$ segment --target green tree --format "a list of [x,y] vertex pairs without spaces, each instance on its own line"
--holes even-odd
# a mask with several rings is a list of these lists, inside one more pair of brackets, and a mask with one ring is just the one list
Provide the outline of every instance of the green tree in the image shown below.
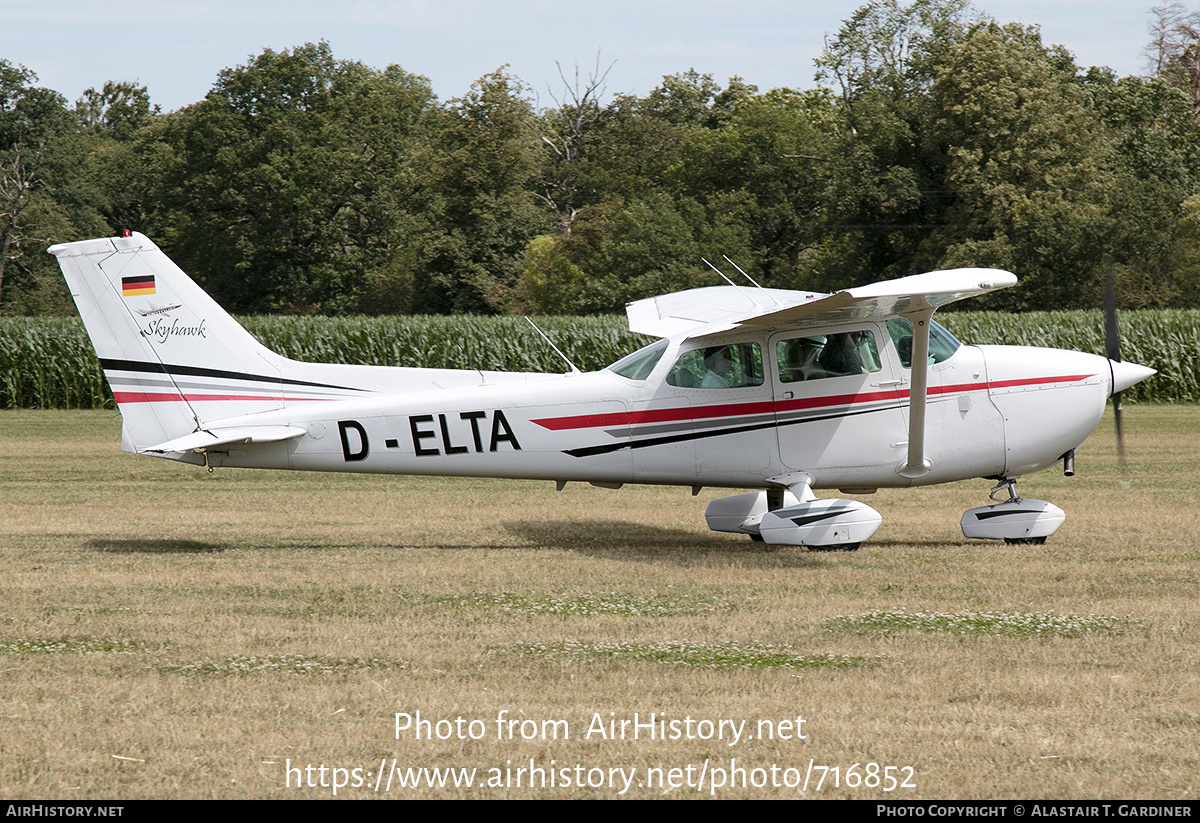
[[[74,213],[74,221],[85,235],[114,234],[126,228],[154,232],[155,227],[147,220],[148,183],[161,168],[162,143],[156,139],[160,131],[151,128],[161,116],[159,107],[151,102],[146,87],[126,82],[109,81],[99,90],[89,87],[76,102],[73,110],[74,128],[64,139],[62,157],[72,167],[62,175],[70,182],[59,187],[58,199]],[[140,134],[148,128],[153,137]]]
[[[590,81],[583,94],[572,92],[570,105],[542,113],[542,123],[575,125],[581,100],[592,100],[586,129],[570,130],[558,124],[543,141],[553,145],[546,169],[570,186],[571,216],[558,220],[559,236],[543,235],[527,246],[523,259],[521,280],[514,292],[515,305],[530,311],[608,312],[620,310],[628,300],[719,281],[701,258],[718,260],[725,253],[755,269],[759,255],[751,253],[746,219],[753,219],[753,209],[741,188],[710,189],[702,167],[720,151],[702,149],[703,135],[719,135],[754,98],[756,90],[734,76],[723,90],[710,76],[693,71],[664,77],[662,84],[644,98],[621,94],[602,110],[594,100],[595,83]],[[556,147],[566,134],[574,137],[571,165],[560,162],[567,153]],[[696,146],[688,157],[684,147],[695,139]]]
[[942,55],[980,18],[965,0],[918,0],[906,5],[896,0],[875,0],[859,8],[828,43],[817,63],[817,80],[831,83],[838,95],[840,123],[834,131],[839,143],[831,150],[828,174],[832,182],[825,198],[820,240],[812,261],[812,287],[831,289],[914,273],[919,249],[942,197],[942,160],[937,146],[928,139],[932,114],[930,93]]
[[507,302],[518,279],[525,249],[531,240],[548,229],[554,221],[553,213],[540,203],[536,194],[544,157],[532,107],[523,85],[500,69],[478,80],[466,96],[450,102],[441,114],[436,138],[421,156],[422,183],[429,200],[417,257],[420,274],[413,287],[413,310],[423,313],[495,312]]
[[779,89],[744,99],[720,129],[692,129],[685,137],[667,177],[671,189],[705,204],[711,212],[723,214],[726,222],[744,227],[750,240],[751,250],[726,250],[731,257],[740,252],[740,266],[762,278],[764,284],[809,288],[807,266],[818,245],[834,160],[840,148],[836,135],[841,122],[830,94],[822,90],[806,92]]
[[1103,135],[1114,177],[1104,249],[1117,263],[1118,294],[1122,306],[1137,307],[1195,305],[1196,291],[1176,281],[1175,252],[1185,200],[1200,188],[1200,129],[1192,117],[1191,103],[1182,91],[1160,78],[1115,77],[1111,71],[1094,69],[1087,74],[1084,84],[1105,127]]
[[668,170],[679,161],[678,153],[686,137],[697,130],[713,130],[722,127],[746,101],[753,99],[757,89],[734,76],[723,90],[708,74],[703,75],[692,71],[664,77],[662,83],[642,99],[632,95],[617,95],[603,110],[581,143],[579,171],[576,176],[579,206],[594,206],[610,201],[625,201],[636,199],[649,190],[670,185],[667,179]]
[[609,200],[634,197],[648,189],[662,187],[664,174],[676,158],[676,152],[684,132],[681,128],[648,111],[640,99],[632,95],[618,95],[605,107],[604,114],[589,135],[583,147],[576,186],[580,193],[579,206],[593,206]]
[[60,278],[44,250],[48,244],[71,234],[70,215],[55,199],[59,182],[70,177],[63,174],[62,140],[74,126],[64,99],[57,92],[36,85],[38,76],[24,67],[0,59],[0,310],[7,314],[61,309],[65,297]]
[[729,79],[726,89],[722,89],[711,74],[701,74],[694,69],[690,69],[686,72],[665,76],[661,84],[650,92],[641,103],[644,110],[673,125],[688,127],[719,128],[732,117],[741,103],[755,94],[758,89],[736,76]]
[[1107,201],[1112,184],[1105,142],[1096,138],[1103,130],[1086,94],[1060,53],[1043,48],[1036,29],[990,23],[974,27],[965,39],[951,47],[939,64],[931,96],[935,114],[928,132],[944,162],[940,185],[948,194],[936,217],[937,228],[923,241],[923,261],[930,269],[977,265],[1010,269],[1022,277],[1021,287],[998,295],[994,302],[1017,308],[1080,307],[1093,304],[1106,227]]
[[222,71],[206,100],[168,116],[147,138],[164,140],[169,150],[157,159],[170,164],[157,181],[158,206],[151,218],[162,226],[164,245],[229,308],[241,311],[348,311],[358,309],[372,278],[387,277],[411,238],[417,174],[412,160],[425,139],[434,96],[426,80],[393,66],[381,72],[354,61],[336,60],[325,42],[281,52],[266,50],[242,67]]
[[1151,41],[1146,48],[1153,75],[1183,92],[1191,102],[1193,121],[1200,121],[1200,11],[1189,10],[1185,4],[1176,0],[1165,0],[1151,10],[1152,21],[1150,25]]
[[722,254],[747,261],[751,242],[744,225],[717,199],[709,206],[689,197],[673,195],[662,189],[652,189],[638,198],[623,202],[613,201],[581,209],[570,234],[539,237],[528,246],[523,261],[523,278],[516,291],[519,308],[528,312],[593,314],[619,311],[631,300],[722,282],[717,274],[702,261],[721,261]]
[[934,63],[948,45],[956,41],[964,29],[981,19],[967,0],[916,0],[906,6],[898,0],[873,0],[856,10],[826,46],[816,63],[819,69],[817,79],[835,82],[847,109],[853,110],[859,104],[882,98],[898,105],[914,102],[931,87],[935,74]]
[[577,66],[573,82],[569,82],[559,66],[563,90],[554,100],[556,106],[540,111],[535,122],[546,158],[541,167],[539,197],[556,215],[560,231],[569,232],[578,209],[586,202],[587,196],[581,187],[581,176],[586,175],[586,167],[590,159],[588,149],[594,138],[594,133],[608,115],[600,100],[604,93],[604,81],[607,71],[600,73],[598,59],[595,71],[581,84]]
[[1177,301],[1182,305],[1194,307],[1200,304],[1200,256],[1200,195],[1193,195],[1182,202],[1179,217],[1172,234],[1172,241],[1169,253],[1169,262],[1173,283],[1184,298]]
[[83,130],[99,133],[118,141],[128,141],[152,116],[161,112],[159,105],[152,104],[146,87],[126,82],[108,81],[98,92],[94,87],[86,90],[75,105],[75,113]]

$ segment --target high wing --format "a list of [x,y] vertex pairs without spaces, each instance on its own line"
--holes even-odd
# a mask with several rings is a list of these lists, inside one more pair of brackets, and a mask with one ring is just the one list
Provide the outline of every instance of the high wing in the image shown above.
[[626,306],[631,330],[654,336],[680,336],[691,339],[706,338],[739,328],[766,330],[778,328],[797,329],[871,318],[906,317],[913,325],[912,382],[909,391],[909,429],[907,461],[898,473],[913,479],[927,474],[931,466],[924,454],[928,372],[914,365],[928,362],[930,320],[934,311],[942,305],[1015,285],[1016,275],[1003,270],[983,268],[961,268],[920,274],[822,295],[791,291],[745,288],[733,286],[703,288],[637,301]]
[[1003,270],[983,268],[962,268],[920,274],[845,290],[829,295],[793,291],[722,286],[702,288],[636,301],[626,305],[631,331],[658,337],[704,338],[738,328],[801,328],[875,317],[910,316],[933,311],[946,304],[1014,285],[1017,281],[1015,275]]

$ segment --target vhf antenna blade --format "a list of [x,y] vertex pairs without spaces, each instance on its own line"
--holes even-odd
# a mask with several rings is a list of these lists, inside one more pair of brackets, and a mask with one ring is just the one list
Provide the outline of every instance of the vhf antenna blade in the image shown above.
[[731,265],[750,282],[759,289],[765,291],[762,286],[743,270],[733,261],[726,255],[723,255],[723,259]]
[[[731,286],[735,287],[746,296],[753,303],[757,304],[760,302],[755,300],[752,295],[746,292],[742,287],[735,283],[709,261],[702,257],[702,261],[711,268]],[[755,286],[767,296],[773,303],[778,304],[778,301],[751,278],[727,257],[724,258],[729,262]]]
[[731,286],[741,289],[736,284],[715,266],[705,258],[701,257],[702,261],[714,271]]
[[526,320],[554,351],[569,366],[571,371],[575,373],[580,373],[580,370],[566,357],[543,331],[527,316],[524,316]]

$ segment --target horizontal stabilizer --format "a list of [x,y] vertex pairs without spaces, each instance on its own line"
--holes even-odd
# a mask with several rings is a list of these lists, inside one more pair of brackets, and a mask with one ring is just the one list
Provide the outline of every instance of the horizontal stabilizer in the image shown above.
[[146,452],[164,453],[173,452],[204,451],[214,447],[238,443],[266,443],[283,441],[299,437],[307,433],[304,428],[292,426],[243,426],[226,428],[212,428],[195,432],[142,450]]

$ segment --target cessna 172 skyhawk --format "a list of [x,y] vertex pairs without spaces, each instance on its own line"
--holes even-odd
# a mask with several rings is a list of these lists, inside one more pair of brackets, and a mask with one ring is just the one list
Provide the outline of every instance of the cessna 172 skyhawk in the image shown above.
[[1008,498],[963,514],[965,536],[1039,543],[1060,526],[1065,514],[1051,503],[1016,496],[1017,477],[1061,463],[1071,472],[1075,450],[1097,426],[1109,396],[1152,375],[1154,370],[1091,354],[1036,348],[964,345],[930,318],[938,306],[1015,284],[1014,274],[993,269],[960,269],[922,274],[827,295],[732,285],[696,289],[629,303],[630,329],[661,339],[597,373],[540,374],[306,363],[285,359],[260,344],[148,239],[136,234],[53,246],[123,417],[122,449],[206,466],[541,479],[613,487],[628,483],[729,487],[755,490],[712,501],[705,515],[711,529],[745,534],[771,544],[850,549],[874,535],[882,516],[861,501],[815,497],[817,488],[852,493],[989,477]]

